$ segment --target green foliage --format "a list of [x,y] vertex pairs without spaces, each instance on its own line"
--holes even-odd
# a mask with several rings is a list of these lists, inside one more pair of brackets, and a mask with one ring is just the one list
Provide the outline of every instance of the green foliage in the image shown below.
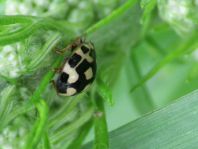
[[[198,74],[198,52],[197,11],[198,3],[193,0],[157,0],[144,0],[140,2],[136,0],[83,1],[69,0],[40,1],[0,0],[0,89],[0,143],[2,148],[30,148],[59,149],[66,148],[70,149],[91,148],[97,149],[120,148],[175,148],[179,144],[186,147],[192,147],[197,141],[186,142],[196,136],[193,132],[196,128],[196,104],[197,90],[183,97],[173,104],[169,104],[174,100],[198,88],[197,78]],[[55,50],[64,48],[79,36],[83,36],[94,43],[96,49],[97,63],[97,73],[96,80],[86,92],[73,97],[61,97],[57,95],[50,81],[57,77],[53,69],[61,66],[65,58],[69,56],[69,51],[62,55],[55,54]],[[161,110],[152,113],[148,113],[157,109]],[[182,14],[178,19],[178,11]],[[90,141],[94,142],[86,144]]]

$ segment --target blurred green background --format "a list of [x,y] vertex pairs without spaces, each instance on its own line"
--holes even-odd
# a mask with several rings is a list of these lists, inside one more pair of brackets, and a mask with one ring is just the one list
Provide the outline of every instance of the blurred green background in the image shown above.
[[[195,148],[198,144],[184,142],[197,134],[191,129],[198,120],[189,127],[190,117],[186,119],[186,115],[197,112],[187,106],[193,105],[197,108],[194,102],[198,96],[190,93],[198,88],[198,35],[197,31],[198,17],[198,0],[143,0],[139,1],[133,0],[59,0],[0,0],[0,84],[1,90],[0,99],[0,148],[45,148],[60,149],[64,148],[77,149],[82,147],[99,149],[114,148],[126,149],[137,148],[180,148],[179,143],[187,147]],[[59,97],[49,82],[53,79],[54,73],[50,70],[61,65],[62,57],[54,53],[54,48],[63,48],[77,37],[82,35],[95,44],[98,68],[96,80],[88,92],[83,93],[76,97]],[[154,132],[158,129],[168,127],[167,120],[172,128],[178,128],[178,124],[184,124],[186,129],[176,132],[171,132],[172,136],[181,136],[173,142],[180,142],[171,145],[170,132],[164,136]],[[149,118],[156,124],[150,128],[139,125],[140,120],[145,125]],[[129,126],[144,133],[132,132],[120,129]],[[177,118],[168,120],[170,112],[182,119]],[[152,131],[153,142],[150,136],[143,132]],[[131,141],[135,135],[139,136],[135,142]],[[118,140],[112,135],[107,134],[113,131]],[[185,95],[181,102],[176,100]],[[174,108],[168,108],[175,102]],[[189,136],[183,135],[192,131]],[[183,111],[182,117],[178,114]],[[162,136],[161,141],[156,141]],[[124,142],[126,136],[129,139]],[[92,147],[89,141],[93,141]],[[160,111],[155,114],[155,110]]]

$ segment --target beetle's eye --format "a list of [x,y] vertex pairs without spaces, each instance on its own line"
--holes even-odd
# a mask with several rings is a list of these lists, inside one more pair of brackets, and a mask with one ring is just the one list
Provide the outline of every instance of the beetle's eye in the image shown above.
[[72,55],[72,56],[69,60],[68,62],[70,66],[70,67],[74,67],[78,64],[81,59],[81,56],[76,54]]
[[90,49],[85,46],[82,46],[81,48],[84,54],[86,54],[89,50]]
[[66,73],[65,72],[61,73],[60,79],[62,81],[60,82],[67,83],[67,81],[69,77],[70,76]]

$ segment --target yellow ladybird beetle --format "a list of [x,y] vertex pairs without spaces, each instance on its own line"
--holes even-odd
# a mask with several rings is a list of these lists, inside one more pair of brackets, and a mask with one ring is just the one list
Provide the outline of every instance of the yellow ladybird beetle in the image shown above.
[[71,50],[72,53],[63,64],[59,71],[58,70],[58,75],[57,79],[53,82],[57,92],[59,95],[68,96],[72,96],[77,94],[85,90],[94,80],[96,76],[96,67],[97,69],[96,62],[96,58],[95,49],[93,43],[84,41],[81,38],[69,46],[67,49]]

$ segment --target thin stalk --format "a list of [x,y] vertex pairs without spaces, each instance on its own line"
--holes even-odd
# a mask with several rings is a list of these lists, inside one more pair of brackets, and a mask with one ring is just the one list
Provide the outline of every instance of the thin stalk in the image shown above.
[[37,148],[38,143],[39,145],[40,139],[43,135],[43,133],[47,127],[46,128],[48,116],[48,106],[45,102],[44,100],[40,99],[38,99],[38,101],[35,105],[38,111],[39,115],[39,117],[36,122],[28,138],[24,147],[24,149],[33,149]]
[[94,118],[94,122],[95,128],[94,127],[95,133],[94,147],[92,148],[97,149],[109,149],[109,140],[107,124],[106,119],[104,106],[104,102],[103,102],[102,98],[99,97],[101,96],[97,96],[95,101],[95,106],[96,106],[95,108],[96,110]]
[[27,70],[25,71],[34,71],[39,65],[46,56],[51,50],[54,46],[55,45],[61,40],[61,37],[59,33],[55,33],[45,44],[40,51],[41,51],[37,57],[30,62],[27,67]]
[[132,92],[137,88],[141,86],[147,81],[153,77],[157,72],[159,72],[160,69],[164,67],[163,66],[169,63],[183,54],[192,46],[197,43],[197,40],[198,36],[197,38],[198,35],[196,31],[189,39],[188,37],[188,40],[182,44],[177,48],[178,49],[174,51],[168,55],[160,62],[155,66],[136,84],[135,83],[134,87],[129,91]]
[[70,124],[64,128],[63,128],[59,131],[53,134],[53,136],[49,139],[54,143],[56,143],[64,138],[65,138],[71,133],[74,131],[75,131],[91,119],[91,118],[93,114],[94,110],[92,107],[90,108],[82,114],[82,116],[77,119]]
[[[40,97],[45,90],[46,88],[49,84],[52,78],[55,74],[55,72],[53,72],[52,70],[48,72],[43,78],[41,82],[33,94],[33,95],[30,100],[34,102],[37,102]],[[53,68],[57,68],[59,66],[63,59],[63,57],[58,57],[56,61],[54,63],[52,67]]]
[[85,32],[85,34],[89,34],[96,31],[98,28],[102,28],[101,27],[106,25],[107,24],[108,24],[117,17],[121,15],[126,12],[126,10],[132,7],[133,7],[133,5],[138,1],[136,0],[129,0],[119,8],[113,11],[110,15],[98,22],[94,25],[88,28]]
[[43,149],[51,149],[51,145],[49,139],[49,137],[47,131],[46,131],[43,137]]
[[58,121],[60,124],[60,121],[66,117],[69,113],[71,113],[80,101],[82,98],[82,96],[78,96],[77,98],[73,99],[72,100],[70,104],[68,104],[70,105],[66,104],[63,106],[61,108],[57,113],[56,112],[54,116],[53,114],[53,117],[48,121],[50,121],[49,125],[49,129],[50,128],[56,129],[60,126],[55,124],[58,124]]
[[88,134],[92,126],[93,122],[91,121],[89,121],[83,126],[82,127],[80,130],[79,135],[77,135],[77,136],[67,148],[68,149],[81,149],[81,146],[83,142]]
[[36,17],[31,16],[17,15],[10,16],[8,15],[0,15],[0,25],[7,25],[19,23],[26,23],[24,24],[28,23],[32,23],[34,22]]

